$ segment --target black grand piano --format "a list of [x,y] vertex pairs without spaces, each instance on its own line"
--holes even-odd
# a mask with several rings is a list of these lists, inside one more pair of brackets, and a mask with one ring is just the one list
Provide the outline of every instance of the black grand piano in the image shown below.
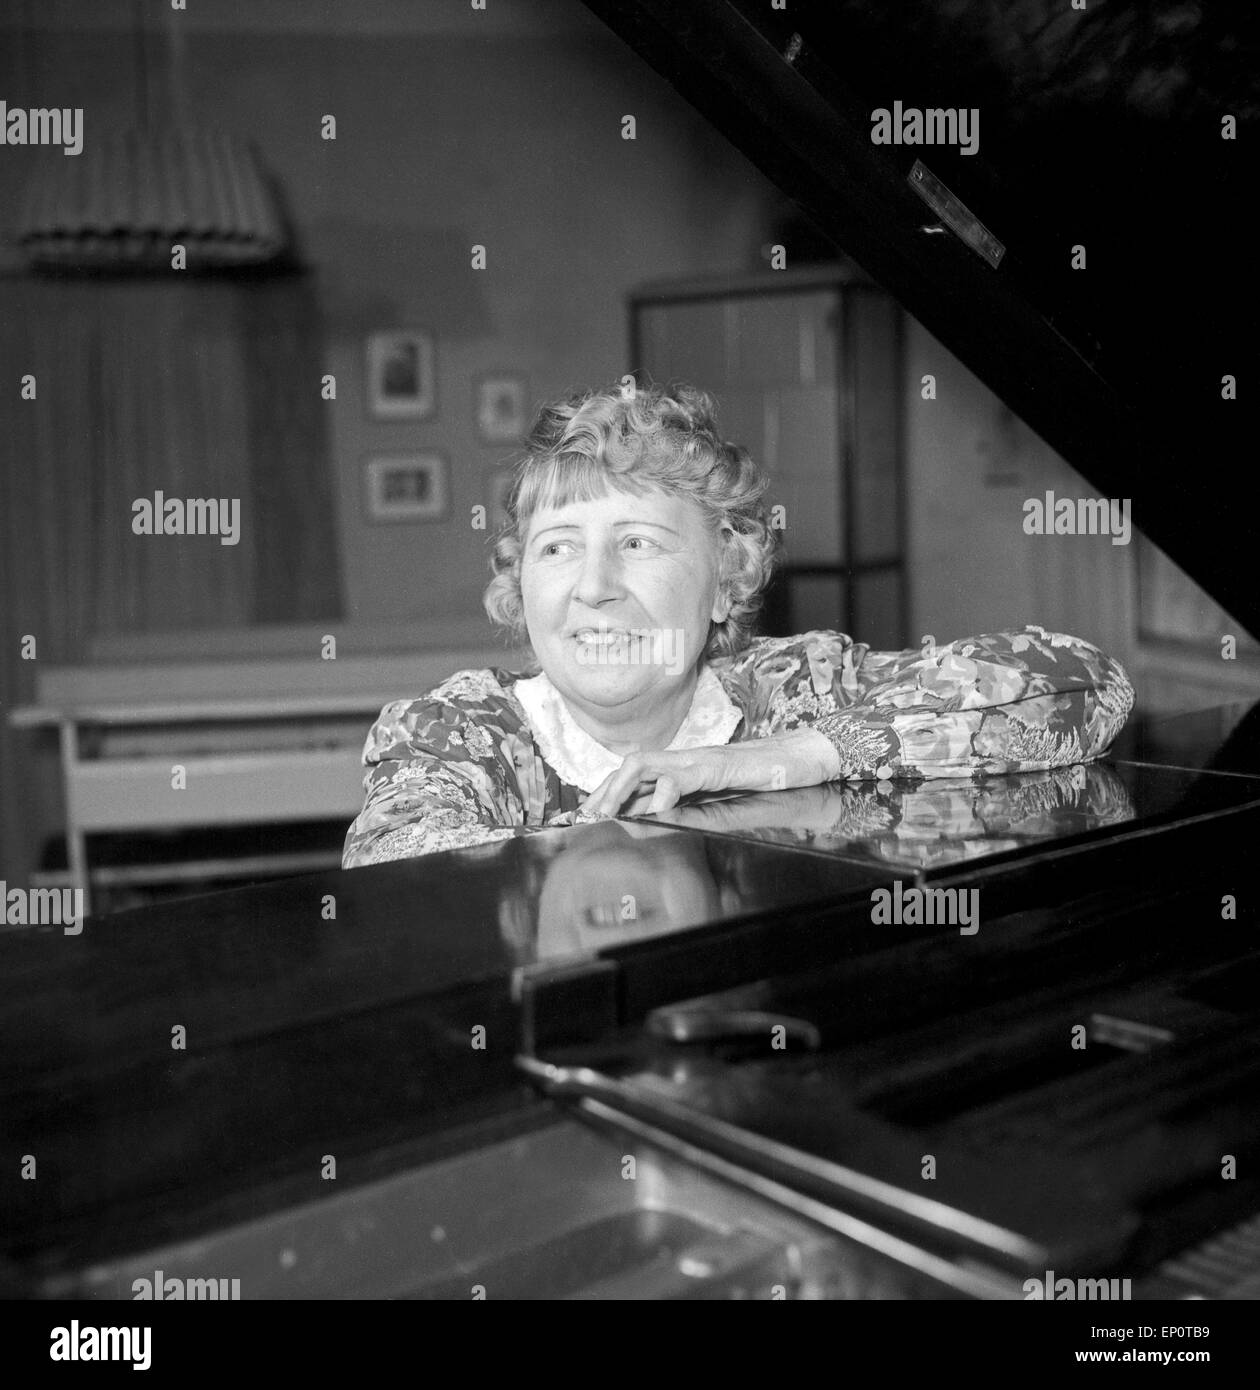
[[[0,936],[0,1111],[7,1151],[0,1281],[10,1297],[129,1298],[170,1281],[239,1279],[241,1298],[1058,1298],[1210,1299],[1260,1296],[1260,912],[1245,875],[1260,829],[1260,702],[1153,719],[1139,712],[1104,762],[985,782],[848,785],[716,800],[345,873],[320,874],[90,921],[77,939],[34,930]],[[1194,143],[1218,103],[1254,122],[1254,92],[1231,82],[1228,45],[1202,59],[1225,85],[1161,135],[1085,97],[1059,127],[1029,98],[1015,135],[996,120],[977,158],[870,142],[875,88],[927,105],[999,108],[1012,89],[965,44],[944,64],[931,25],[891,32],[875,6],[834,3],[823,19],[734,0],[589,0],[594,10],[772,175],[820,235],[855,258],[1101,490],[1134,498],[1134,520],[1244,624],[1260,616],[1243,546],[1255,528],[1229,488],[1244,456],[1244,411],[1221,407],[1219,379],[1240,356],[1247,293],[1229,150]],[[1105,244],[1112,266],[1085,286],[1070,281],[1063,245]],[[977,224],[1004,243],[999,265],[977,248]],[[1195,284],[1166,292],[1174,249]],[[913,185],[916,160],[929,169],[935,204]],[[632,927],[614,909],[626,892],[639,904]],[[889,922],[878,904],[921,904]]]

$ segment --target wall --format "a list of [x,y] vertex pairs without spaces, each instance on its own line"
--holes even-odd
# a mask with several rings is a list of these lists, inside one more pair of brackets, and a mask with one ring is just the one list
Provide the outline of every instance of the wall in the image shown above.
[[[457,617],[481,624],[480,594],[487,577],[487,533],[471,528],[471,507],[488,501],[486,471],[511,451],[478,443],[473,422],[473,378],[498,369],[525,373],[535,403],[577,386],[612,380],[628,370],[625,294],[644,279],[750,266],[766,236],[773,193],[764,179],[575,0],[531,0],[527,6],[492,3],[484,13],[458,4],[349,3],[296,5],[285,0],[242,0],[166,17],[185,118],[250,136],[282,185],[305,257],[317,268],[327,319],[326,370],[337,378],[337,401],[329,404],[346,618],[350,625]],[[10,105],[84,106],[86,137],[134,123],[140,81],[129,3],[96,6],[8,4],[2,18],[48,26],[0,41],[0,92]],[[437,340],[437,416],[419,424],[371,422],[364,407],[364,339],[370,331],[394,327],[426,328]],[[368,453],[439,449],[450,461],[450,509],[444,522],[375,525],[365,518],[362,471]],[[0,207],[13,208],[15,191],[37,159],[64,159],[59,150],[0,150]],[[167,84],[148,83],[150,111],[162,111]],[[156,37],[149,45],[151,73],[167,71]],[[324,114],[336,116],[337,140],[319,138]],[[474,243],[488,248],[484,272],[469,265]],[[620,138],[624,114],[637,118],[637,140]]]
[[[938,641],[1033,623],[1088,639],[1127,663],[1134,659],[1133,545],[1113,545],[1108,536],[1031,536],[1024,533],[1024,501],[1054,491],[1057,497],[1095,497],[1098,492],[1009,410],[965,366],[918,323],[908,319],[905,340],[905,434],[911,564],[911,629],[917,635],[932,633]],[[936,400],[922,399],[922,378],[929,373],[936,378]]]
[[[347,626],[396,634],[408,620],[455,619],[480,624],[488,538],[470,526],[470,507],[486,500],[486,471],[511,452],[478,443],[472,419],[473,378],[497,368],[525,372],[533,401],[628,371],[625,294],[644,280],[744,269],[755,263],[777,197],[767,182],[574,0],[471,6],[380,0],[335,4],[293,0],[225,0],[166,17],[171,56],[189,120],[225,124],[252,137],[282,184],[305,256],[317,267],[327,320],[326,369],[337,376],[338,400],[329,405]],[[942,638],[1033,620],[1079,632],[1123,656],[1134,654],[1132,550],[1097,537],[1026,537],[1021,503],[1049,488],[1073,496],[1093,491],[923,328],[907,328],[906,416],[912,631]],[[130,0],[81,5],[9,1],[0,18],[46,26],[0,44],[0,88],[11,105],[57,102],[85,106],[89,132],[132,122],[140,83]],[[417,425],[368,421],[363,399],[365,335],[390,326],[426,327],[437,337],[438,416]],[[363,513],[362,463],[369,452],[441,449],[451,464],[451,508],[446,522],[374,526]],[[6,148],[0,161],[0,205],[6,206],[34,160],[60,154]],[[929,370],[937,377],[937,400],[922,401],[918,381]],[[337,116],[337,141],[319,139],[320,118]],[[487,246],[487,270],[469,268],[472,244]],[[620,139],[620,119],[635,114],[637,141]],[[165,71],[157,37],[149,45],[150,69]],[[167,96],[156,80],[148,102],[157,111]]]
[[[1135,528],[1129,545],[1113,545],[1110,536],[1025,535],[1023,502],[1052,490],[1057,498],[1097,497],[1099,492],[1010,411],[955,357],[918,323],[907,319],[904,395],[906,462],[908,480],[912,633],[942,640],[1034,622],[1090,640],[1123,662],[1134,682],[1139,709],[1149,713],[1177,713],[1255,699],[1260,689],[1260,665],[1253,642],[1190,578],[1163,557],[1167,569],[1164,626],[1182,628],[1186,641],[1154,640],[1141,634],[1138,610],[1138,534]],[[1240,637],[1236,659],[1222,660],[1218,640],[1228,632]],[[922,377],[935,375],[937,400],[922,400]]]

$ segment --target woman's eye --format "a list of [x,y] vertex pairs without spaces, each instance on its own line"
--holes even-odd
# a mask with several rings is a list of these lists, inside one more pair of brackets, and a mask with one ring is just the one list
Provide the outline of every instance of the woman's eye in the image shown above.
[[546,558],[552,558],[561,553],[564,547],[571,543],[564,541],[553,541],[555,542],[545,543],[539,552],[541,557]]
[[631,536],[626,538],[625,544],[630,547],[640,550],[647,550],[652,548],[656,548],[657,543],[652,538],[643,536]]

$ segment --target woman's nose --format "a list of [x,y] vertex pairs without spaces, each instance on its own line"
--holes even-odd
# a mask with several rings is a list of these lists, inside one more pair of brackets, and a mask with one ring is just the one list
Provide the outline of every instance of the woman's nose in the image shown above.
[[585,604],[593,606],[619,595],[623,588],[621,569],[618,556],[611,547],[592,546],[586,551],[576,588],[576,597]]

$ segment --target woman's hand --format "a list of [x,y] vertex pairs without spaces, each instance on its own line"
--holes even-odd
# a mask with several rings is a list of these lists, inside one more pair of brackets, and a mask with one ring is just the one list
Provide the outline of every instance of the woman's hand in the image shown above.
[[699,792],[783,790],[817,785],[840,777],[840,757],[828,739],[814,729],[802,729],[743,742],[691,749],[629,753],[618,770],[603,781],[581,805],[585,813],[612,816],[625,810],[636,814],[661,812],[674,807],[682,797]]

